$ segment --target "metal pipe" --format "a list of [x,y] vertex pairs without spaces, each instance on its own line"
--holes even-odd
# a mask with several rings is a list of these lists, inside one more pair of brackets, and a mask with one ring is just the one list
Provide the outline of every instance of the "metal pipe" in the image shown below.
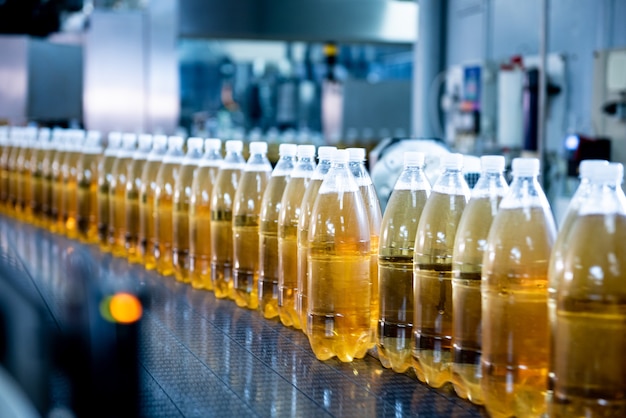
[[415,45],[413,99],[412,133],[416,136],[425,137],[435,137],[441,129],[436,126],[437,121],[433,121],[429,98],[431,94],[430,90],[434,87],[433,83],[444,68],[446,51],[445,31],[446,27],[446,10],[447,0],[419,0],[418,39]]

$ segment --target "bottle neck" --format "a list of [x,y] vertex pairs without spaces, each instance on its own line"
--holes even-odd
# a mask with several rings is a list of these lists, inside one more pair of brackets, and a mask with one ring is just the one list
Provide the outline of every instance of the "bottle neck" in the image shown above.
[[591,182],[588,186],[588,191],[586,196],[581,203],[578,215],[588,215],[597,214],[604,215],[619,214],[623,215],[626,214],[626,198],[620,184],[614,181],[609,181],[605,182]]

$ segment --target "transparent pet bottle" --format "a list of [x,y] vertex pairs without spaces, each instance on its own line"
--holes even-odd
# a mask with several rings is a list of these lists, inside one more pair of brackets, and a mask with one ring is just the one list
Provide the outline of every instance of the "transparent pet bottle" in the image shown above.
[[379,307],[377,345],[379,358],[384,367],[390,368],[399,373],[405,372],[412,365],[412,338],[414,307],[413,272],[413,258],[417,228],[422,212],[431,190],[431,186],[423,170],[424,164],[424,154],[419,152],[404,152],[404,166],[390,197],[382,221],[378,252],[379,282]]
[[172,248],[172,260],[174,267],[175,280],[185,283],[191,283],[191,267],[189,253],[190,238],[189,225],[189,209],[191,197],[193,179],[197,172],[199,162],[203,154],[204,143],[203,138],[194,137],[187,139],[187,152],[181,166],[179,175],[175,184],[173,204],[173,225]]
[[156,261],[154,250],[157,244],[157,239],[155,229],[154,207],[155,201],[155,192],[157,184],[157,176],[164,157],[167,151],[167,144],[168,138],[163,135],[154,135],[153,140],[152,149],[148,155],[147,160],[143,168],[141,177],[140,200],[139,225],[139,242],[138,255],[147,271],[156,269]]
[[238,140],[231,140],[225,142],[226,154],[224,160],[221,165],[211,195],[211,221],[210,225],[211,253],[211,279],[214,293],[217,298],[234,298],[234,290],[232,274],[233,260],[233,203],[235,194],[245,166],[245,161],[242,155],[243,143]]
[[271,175],[272,167],[267,157],[267,143],[254,141],[249,144],[250,155],[235,194],[233,208],[233,284],[235,292],[235,301],[238,306],[250,309],[257,309],[258,305],[259,246],[259,234],[261,203],[263,196]]
[[219,169],[223,160],[221,153],[222,142],[218,139],[210,138],[205,140],[205,152],[199,163],[197,174],[193,179],[189,213],[190,221],[190,244],[191,284],[193,288],[200,289],[213,290],[211,279],[211,228],[211,197],[213,186],[216,182]]
[[316,167],[315,162],[315,145],[298,145],[297,152],[297,161],[282,198],[278,224],[278,254],[279,260],[278,310],[280,321],[286,326],[292,326],[297,329],[301,329],[300,318],[296,310],[296,298],[298,282],[297,251],[297,235],[299,219],[301,215],[301,206],[303,197]]
[[258,308],[266,319],[278,317],[278,220],[283,195],[296,161],[297,145],[284,143],[279,146],[280,159],[272,172],[272,176],[264,194],[261,206],[260,243],[258,294],[259,302]]
[[147,164],[147,158],[152,148],[153,138],[151,134],[142,134],[138,136],[138,144],[137,148],[134,152],[129,167],[126,181],[125,200],[126,213],[125,243],[126,257],[130,263],[141,263],[142,259],[139,242],[140,242],[140,201],[142,181],[142,174],[144,169]]
[[318,164],[311,178],[303,196],[301,205],[300,214],[298,221],[298,230],[297,243],[298,247],[297,264],[298,271],[297,276],[298,283],[296,293],[296,311],[299,313],[302,330],[306,333],[308,297],[307,299],[308,283],[308,234],[310,225],[312,209],[325,176],[331,168],[331,160],[332,154],[337,147],[325,146],[318,147]]
[[482,262],[489,230],[503,197],[508,191],[508,186],[504,177],[505,158],[501,156],[482,156],[481,161],[481,174],[472,191],[470,200],[462,215],[456,235],[452,260],[453,270],[453,328],[452,351],[453,355],[452,380],[456,393],[463,398],[467,398],[474,403],[482,405],[482,394],[480,386],[481,373],[480,358],[481,353],[482,317],[481,286]]
[[414,279],[413,366],[419,379],[436,388],[441,387],[451,380],[451,354],[453,303],[452,296],[452,261],[454,242],[459,222],[468,200],[470,192],[462,172],[463,158],[462,154],[449,154],[442,157],[442,166],[444,170],[434,185],[423,211],[417,228],[414,256]]
[[309,244],[308,261],[309,278],[308,283],[307,334],[312,349],[317,359],[326,360],[336,355],[341,362],[349,362],[356,358],[363,358],[371,344],[371,302],[370,261],[371,257],[369,219],[359,188],[348,166],[348,150],[337,150],[333,155],[333,166],[323,181],[314,205],[308,239]]
[[622,190],[623,166],[615,162],[590,173],[586,192],[582,198],[570,228],[559,233],[568,243],[562,255],[563,273],[550,281],[556,281],[555,314],[552,339],[553,350],[552,363],[554,389],[550,406],[550,417],[626,417],[626,402],[624,398],[626,391],[626,360],[624,356],[626,349],[626,284],[624,280],[626,268],[626,199]]
[[540,165],[537,158],[515,158],[512,164],[513,179],[508,193],[502,201],[491,226],[483,259],[482,284],[482,354],[481,359],[482,375],[481,386],[484,404],[491,416],[537,417],[545,413],[549,360],[548,281],[548,266],[551,250],[556,237],[556,229],[547,199],[538,181]]
[[156,240],[154,251],[157,272],[164,276],[171,276],[174,272],[172,247],[173,243],[173,206],[175,185],[179,176],[184,155],[183,149],[184,141],[182,137],[176,136],[170,136],[168,139],[168,149],[162,160],[156,179],[156,186],[154,192],[154,204],[153,208],[154,228]]

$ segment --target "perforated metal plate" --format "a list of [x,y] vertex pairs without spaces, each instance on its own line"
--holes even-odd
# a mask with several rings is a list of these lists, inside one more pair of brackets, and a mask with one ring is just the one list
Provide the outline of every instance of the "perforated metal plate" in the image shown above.
[[408,374],[398,374],[383,368],[375,357],[368,355],[365,359],[346,364],[333,359],[325,362],[318,361],[310,350],[306,337],[299,331],[284,327],[278,322],[265,320],[256,312],[239,308],[231,301],[217,299],[209,292],[194,290],[190,287],[101,253],[94,247],[86,246],[0,216],[0,263],[10,263],[27,274],[31,282],[23,285],[46,302],[51,318],[60,328],[64,327],[60,313],[65,296],[64,269],[69,254],[84,253],[96,278],[107,278],[113,286],[130,287],[144,294],[146,304],[142,320],[140,352],[141,395],[139,400],[141,415],[148,417],[265,416],[355,416],[359,418],[373,416],[476,417],[485,415],[484,410],[447,392],[429,388]]

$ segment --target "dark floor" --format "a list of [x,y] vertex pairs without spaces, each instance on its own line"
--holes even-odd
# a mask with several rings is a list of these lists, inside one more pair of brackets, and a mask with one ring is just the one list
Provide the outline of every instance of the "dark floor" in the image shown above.
[[141,415],[149,417],[191,416],[354,416],[358,417],[379,416],[476,417],[485,415],[483,410],[446,392],[434,390],[418,382],[413,376],[386,371],[372,355],[347,365],[335,360],[320,362],[312,354],[305,336],[299,331],[284,327],[279,322],[264,320],[255,312],[239,308],[232,302],[216,299],[212,293],[194,290],[190,287],[148,272],[123,260],[100,254],[97,250],[4,217],[0,216],[0,261],[26,273],[32,283],[24,283],[24,287],[44,300],[53,321],[61,328],[65,326],[61,312],[64,295],[65,262],[70,254],[84,253],[96,275],[120,286],[130,287],[146,295],[146,307],[141,325],[140,368],[141,385],[140,406]]

